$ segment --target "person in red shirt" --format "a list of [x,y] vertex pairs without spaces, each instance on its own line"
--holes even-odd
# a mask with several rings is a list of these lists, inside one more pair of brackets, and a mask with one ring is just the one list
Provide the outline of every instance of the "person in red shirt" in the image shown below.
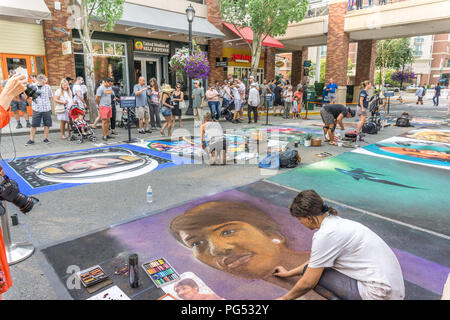
[[296,115],[295,113],[296,118],[299,118],[301,113],[301,107],[303,103],[303,90],[300,86],[297,91],[295,91],[293,99],[297,102],[297,106]]

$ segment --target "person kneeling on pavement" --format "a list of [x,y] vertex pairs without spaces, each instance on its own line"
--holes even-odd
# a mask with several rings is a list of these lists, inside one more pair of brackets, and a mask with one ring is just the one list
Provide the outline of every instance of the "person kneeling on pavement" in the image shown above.
[[[350,118],[355,116],[355,111],[350,108],[340,104],[330,104],[323,106],[320,112],[321,116],[324,123],[324,127],[323,127],[325,139],[324,141],[330,143],[330,145],[335,145],[334,138],[334,133],[336,124],[339,124],[341,130],[346,130],[342,121],[344,117]],[[328,140],[326,137],[328,133]]]
[[221,160],[219,163],[226,165],[227,157],[227,141],[224,135],[223,130],[219,122],[214,122],[210,113],[206,113],[203,124],[200,129],[201,137],[202,149],[206,152],[209,157],[209,165],[215,165],[217,160]]

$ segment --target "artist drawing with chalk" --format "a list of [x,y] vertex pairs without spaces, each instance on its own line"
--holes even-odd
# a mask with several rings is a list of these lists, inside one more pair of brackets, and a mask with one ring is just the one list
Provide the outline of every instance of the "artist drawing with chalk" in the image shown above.
[[278,300],[292,300],[300,297],[316,287],[320,286],[333,293],[338,299],[353,300],[402,300],[405,296],[405,290],[402,272],[398,260],[387,244],[375,233],[360,223],[338,217],[335,209],[326,205],[318,194],[313,190],[306,190],[297,195],[290,207],[291,215],[299,220],[306,227],[312,230],[319,229],[313,236],[311,252],[309,260],[299,267],[289,270],[280,265],[273,269],[274,275],[284,279],[298,275],[303,275],[290,291]]

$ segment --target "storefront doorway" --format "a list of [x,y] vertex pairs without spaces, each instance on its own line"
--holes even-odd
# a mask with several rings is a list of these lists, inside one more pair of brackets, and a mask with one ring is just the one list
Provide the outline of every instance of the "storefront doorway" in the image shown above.
[[7,79],[9,71],[13,70],[19,73],[24,74],[28,76],[32,74],[47,74],[46,70],[45,57],[43,56],[17,55],[18,54],[0,54],[0,80]]
[[159,84],[161,80],[161,75],[160,60],[156,58],[134,58],[134,74],[137,83],[139,77],[143,76],[146,80],[147,85],[151,79],[156,78]]

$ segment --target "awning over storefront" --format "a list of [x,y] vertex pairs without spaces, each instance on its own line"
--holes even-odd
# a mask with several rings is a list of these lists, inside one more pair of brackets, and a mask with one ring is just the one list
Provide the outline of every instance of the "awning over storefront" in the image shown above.
[[[253,31],[248,27],[240,28],[239,31],[231,24],[227,23],[224,23],[225,26],[234,33],[242,39],[251,43],[253,42]],[[267,36],[265,40],[263,42],[263,46],[270,47],[280,48],[284,48],[284,45],[277,40],[269,36]]]
[[39,20],[51,20],[51,13],[46,5],[44,0],[0,0],[0,16],[7,17],[14,17],[30,19]]
[[[125,3],[123,17],[116,23],[119,25],[150,29],[183,34],[188,34],[188,22],[185,14],[183,14],[167,11],[129,3]],[[192,23],[193,36],[199,36],[215,38],[225,38],[224,34],[205,19],[203,18],[196,17]]]

